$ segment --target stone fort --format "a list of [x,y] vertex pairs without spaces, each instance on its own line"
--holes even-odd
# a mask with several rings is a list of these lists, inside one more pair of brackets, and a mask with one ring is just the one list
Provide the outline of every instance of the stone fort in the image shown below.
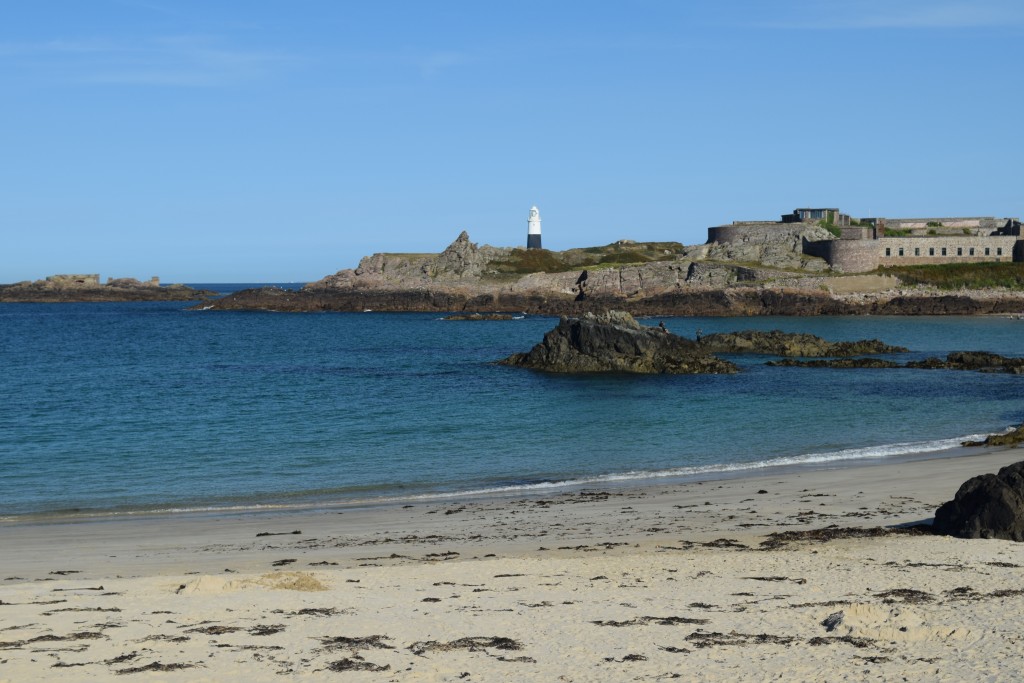
[[823,258],[834,271],[849,273],[873,271],[882,266],[985,262],[1024,262],[1024,242],[1021,235],[1021,221],[1017,218],[972,217],[888,218],[855,219],[836,208],[801,208],[782,216],[780,221],[739,221],[708,229],[708,243],[728,244],[770,241],[775,236],[788,238],[816,227],[824,228],[833,235],[826,240],[801,235],[803,254]]

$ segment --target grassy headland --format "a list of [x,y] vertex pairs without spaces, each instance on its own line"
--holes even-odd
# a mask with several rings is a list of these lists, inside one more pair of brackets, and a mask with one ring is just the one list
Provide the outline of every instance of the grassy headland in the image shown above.
[[488,264],[488,269],[503,273],[524,275],[537,272],[550,273],[563,272],[604,265],[614,266],[673,260],[684,251],[684,246],[677,242],[634,242],[625,240],[604,246],[571,249],[563,252],[555,252],[543,249],[516,249],[509,258],[493,261]]
[[928,285],[947,290],[969,289],[1005,288],[1024,292],[1024,263],[1003,262],[1001,263],[957,263],[945,264],[883,267],[878,269],[877,274],[895,276],[907,284]]

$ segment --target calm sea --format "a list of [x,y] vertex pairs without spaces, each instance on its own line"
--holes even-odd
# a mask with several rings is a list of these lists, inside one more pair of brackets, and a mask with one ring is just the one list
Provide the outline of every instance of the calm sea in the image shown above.
[[[776,464],[819,464],[861,458],[882,458],[947,449],[968,435],[1001,430],[1023,419],[1024,377],[948,371],[880,370],[825,370],[766,367],[764,357],[734,358],[744,371],[734,376],[553,376],[494,365],[493,361],[533,346],[558,320],[531,316],[503,322],[450,322],[434,314],[291,314],[187,311],[183,303],[0,305],[0,518],[32,514],[284,506],[548,488],[574,484],[762,469]],[[669,330],[682,335],[754,328],[809,332],[834,340],[876,338],[914,350],[904,358],[921,358],[969,348],[1021,356],[1022,321],[1000,318],[664,318]],[[225,293],[238,285],[201,285]]]

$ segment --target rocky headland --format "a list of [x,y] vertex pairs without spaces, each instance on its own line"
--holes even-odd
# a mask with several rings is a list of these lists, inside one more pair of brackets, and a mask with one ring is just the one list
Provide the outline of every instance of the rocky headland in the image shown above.
[[465,231],[440,254],[376,254],[362,258],[357,268],[341,270],[294,292],[266,288],[241,291],[212,303],[213,310],[336,311],[509,312],[573,316],[616,309],[636,315],[697,316],[778,315],[882,315],[1017,314],[1024,310],[1024,292],[986,289],[951,292],[918,285],[906,285],[894,276],[877,274],[849,276],[832,273],[824,260],[801,253],[802,240],[822,239],[823,228],[802,223],[757,243],[685,246],[675,242],[636,242],[624,240],[609,245],[556,252],[540,249],[478,246]]
[[50,276],[41,280],[20,282],[0,286],[0,302],[23,303],[125,302],[130,301],[189,301],[206,299],[217,296],[216,292],[195,289],[181,284],[161,286],[158,278],[142,281],[132,278],[110,278],[106,284],[101,283],[98,274],[81,275],[66,274]]

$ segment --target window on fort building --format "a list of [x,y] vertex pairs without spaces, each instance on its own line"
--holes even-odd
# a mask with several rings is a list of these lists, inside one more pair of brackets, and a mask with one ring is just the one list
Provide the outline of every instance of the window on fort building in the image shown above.
[[1002,256],[1002,249],[1001,247],[997,247],[997,256]]
[[899,248],[898,252],[898,256],[904,256],[904,250],[903,248]]
[[975,248],[971,247],[970,249],[969,247],[969,254],[970,256],[974,256],[975,254]]
[[957,247],[957,256],[962,256],[963,254],[963,248],[961,247]]
[[885,250],[885,256],[889,257],[890,255],[891,257],[891,248],[887,247]]
[[941,255],[943,256],[947,256],[947,248],[943,247],[941,249]]
[[920,256],[920,248],[915,248],[914,251],[914,255],[916,256]]
[[929,250],[929,256],[933,256],[935,255],[935,251],[934,247],[930,247]]
[[990,249],[991,248],[987,247],[985,249],[985,255],[988,256],[990,255]]

